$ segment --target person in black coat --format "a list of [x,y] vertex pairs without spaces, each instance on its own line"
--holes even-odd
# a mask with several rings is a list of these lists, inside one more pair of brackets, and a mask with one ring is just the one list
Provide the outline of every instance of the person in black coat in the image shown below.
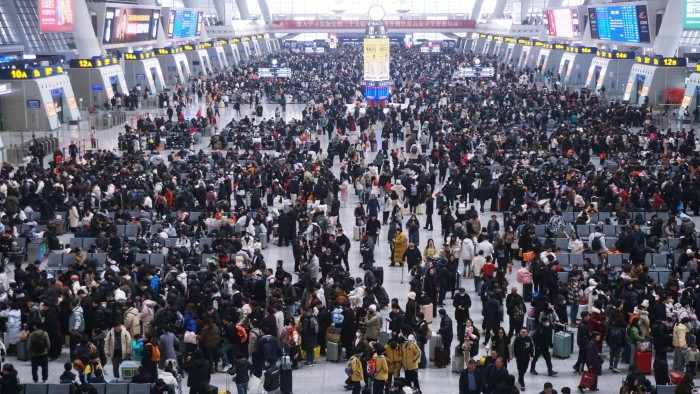
[[55,306],[49,303],[44,303],[41,308],[44,322],[43,325],[44,330],[48,333],[51,346],[47,354],[51,362],[60,356],[62,348],[62,343],[58,335],[59,331],[59,321],[57,312]]
[[655,382],[657,386],[662,385],[667,385],[671,384],[670,382],[668,362],[667,357],[667,353],[665,349],[660,349],[655,352],[655,357],[653,365]]
[[576,338],[579,350],[577,362],[575,363],[574,368],[578,373],[582,373],[585,363],[586,347],[591,336],[590,332],[588,328],[589,313],[585,311],[581,313],[581,320],[578,326]]
[[278,246],[289,246],[290,241],[294,238],[291,230],[293,225],[287,213],[283,213],[277,218],[278,230]]
[[484,332],[484,345],[490,342],[491,335],[495,333],[500,324],[499,307],[499,303],[494,294],[490,294],[490,298],[484,304],[482,311]]
[[500,383],[506,379],[509,375],[508,371],[504,364],[504,361],[502,357],[498,357],[493,365],[488,368],[484,378],[485,382],[484,393],[489,394],[494,392]]
[[346,360],[348,360],[350,356],[354,354],[352,351],[353,345],[355,338],[356,331],[355,314],[348,301],[343,306],[343,313],[344,317],[343,321],[341,325],[341,344],[344,349],[345,347]]
[[438,333],[441,335],[443,347],[446,351],[449,357],[450,353],[451,344],[453,339],[453,325],[452,320],[447,314],[445,309],[440,309],[439,311],[440,319],[441,317],[440,326]]
[[319,330],[317,334],[317,340],[319,345],[321,349],[321,355],[326,355],[326,342],[325,338],[326,330],[332,323],[332,318],[328,308],[326,308],[320,300],[316,304],[317,311],[316,317],[318,324]]
[[468,362],[467,368],[460,374],[459,385],[459,394],[478,394],[482,393],[484,384],[483,380],[482,371],[477,369],[476,361],[471,358]]
[[433,305],[433,317],[436,317],[437,313],[437,307],[438,289],[439,285],[438,282],[435,268],[430,268],[427,275],[425,277],[423,283],[423,290],[425,294]]
[[184,368],[188,375],[188,379],[187,384],[190,389],[190,394],[208,394],[208,389],[211,377],[210,368],[208,361],[204,359],[201,350],[197,349],[193,353],[186,361]]
[[434,210],[434,199],[430,193],[424,200],[426,221],[423,229],[426,229],[433,232],[433,225],[432,218]]
[[538,375],[536,368],[536,363],[540,356],[545,359],[549,376],[553,376],[557,374],[553,369],[551,358],[550,349],[553,345],[553,329],[548,318],[544,316],[541,320],[541,324],[535,331],[533,335],[533,341],[535,345],[535,354],[531,364],[530,373],[534,375]]
[[453,305],[455,308],[455,320],[457,324],[457,336],[460,347],[464,341],[464,337],[466,329],[466,322],[470,317],[469,310],[471,307],[471,298],[466,292],[464,287],[461,287],[453,298]]

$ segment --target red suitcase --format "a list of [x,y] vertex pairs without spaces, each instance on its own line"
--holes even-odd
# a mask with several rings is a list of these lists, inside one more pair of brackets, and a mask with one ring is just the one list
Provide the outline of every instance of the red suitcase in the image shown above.
[[683,376],[678,372],[674,371],[672,371],[669,373],[671,384],[674,385],[678,385],[682,379]]
[[446,368],[450,363],[450,359],[447,350],[442,347],[435,347],[435,360],[434,360],[436,368]]
[[651,374],[652,368],[652,352],[640,352],[636,351],[635,354],[635,365],[641,374]]

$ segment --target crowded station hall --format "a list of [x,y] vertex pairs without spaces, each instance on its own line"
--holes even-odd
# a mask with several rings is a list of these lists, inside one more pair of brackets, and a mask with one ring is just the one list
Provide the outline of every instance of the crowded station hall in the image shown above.
[[696,228],[700,213],[700,100],[700,0],[256,0],[5,0],[0,7],[0,394],[229,394],[408,393],[442,394],[699,393],[700,240]]

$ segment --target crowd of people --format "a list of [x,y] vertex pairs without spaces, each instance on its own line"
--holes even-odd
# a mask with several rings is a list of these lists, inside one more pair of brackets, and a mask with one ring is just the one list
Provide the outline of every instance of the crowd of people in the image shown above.
[[[358,394],[364,385],[377,394],[410,388],[420,393],[420,369],[427,368],[433,351],[436,363],[459,371],[460,394],[524,392],[527,371],[536,376],[540,357],[554,383],[594,391],[608,357],[608,373],[621,373],[620,361],[630,364],[622,394],[649,392],[674,380],[677,393],[690,393],[697,366],[698,247],[692,217],[700,208],[699,143],[693,130],[660,130],[649,124],[653,108],[601,101],[591,90],[573,91],[520,82],[534,79],[534,70],[517,70],[493,57],[448,51],[434,55],[392,45],[393,101],[411,103],[384,108],[361,105],[362,54],[358,47],[346,46],[321,55],[276,54],[277,61],[292,68],[294,77],[286,81],[263,80],[255,75],[269,58],[177,85],[171,95],[160,96],[167,108],[164,115],[145,114],[120,137],[119,149],[82,152],[44,167],[35,159],[25,166],[1,165],[0,250],[5,254],[21,251],[42,225],[52,253],[70,252],[75,260],[52,270],[37,262],[17,262],[0,273],[4,294],[1,315],[11,357],[29,353],[33,382],[47,381],[48,363],[68,351],[67,379],[89,384],[120,377],[122,360],[139,362],[135,382],[153,382],[159,393],[168,392],[185,373],[190,393],[208,393],[212,373],[229,372],[242,393],[253,376],[263,380],[266,392],[287,391],[292,370],[313,366],[322,355],[346,363],[345,388]],[[301,119],[284,120],[279,109],[265,118],[258,113],[263,99],[283,96],[301,90],[307,100]],[[580,382],[558,377],[551,356],[561,356],[557,337],[579,349],[574,369],[583,375]],[[454,71],[477,58],[498,68],[498,79],[453,83]],[[68,249],[61,244],[54,220],[57,212],[65,213],[66,227],[75,237],[95,240],[88,247]],[[389,297],[383,283],[405,272],[408,276],[404,291]],[[265,261],[267,243],[292,250],[288,260]],[[16,384],[16,368],[6,363],[0,376],[3,392]],[[244,141],[252,133],[276,141],[275,153]],[[666,267],[650,267],[646,255],[665,251],[673,257]],[[157,151],[174,135],[184,141],[164,159]],[[558,263],[563,254],[585,254],[582,265]],[[219,108],[234,107],[234,121],[219,124]],[[165,255],[161,266],[137,257],[147,253]],[[624,254],[620,269],[607,264],[610,255]],[[187,120],[185,116],[191,103],[206,110]],[[620,227],[613,240],[602,231],[607,224]],[[590,235],[578,235],[576,225],[595,225]],[[658,283],[657,268],[670,270],[667,283]],[[195,149],[205,134],[213,141],[206,149]],[[254,115],[239,115],[244,104],[255,107]],[[481,317],[470,313],[471,306],[481,301]],[[123,225],[136,227],[135,236],[124,236]],[[442,245],[428,235],[439,227]],[[499,212],[481,223],[484,211]],[[677,249],[668,250],[669,239],[677,239]],[[573,212],[574,221],[565,221],[564,212]],[[542,393],[555,393],[549,382]],[[343,218],[352,209],[352,223]],[[93,254],[106,255],[102,263]]]

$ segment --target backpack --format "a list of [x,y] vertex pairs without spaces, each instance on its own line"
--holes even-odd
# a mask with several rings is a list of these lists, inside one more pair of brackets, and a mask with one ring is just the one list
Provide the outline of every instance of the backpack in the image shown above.
[[399,199],[399,196],[395,190],[392,190],[391,193],[391,197],[389,197],[393,200]]
[[367,372],[369,376],[369,377],[373,379],[377,374],[376,367],[376,361],[373,357],[367,361]]
[[152,353],[150,359],[151,362],[159,362],[161,357],[161,355],[160,350],[158,346],[153,344],[150,344],[152,348]]
[[241,339],[240,343],[245,343],[248,339],[248,334],[244,327],[237,323],[235,327],[238,335]]
[[353,368],[352,368],[355,358],[355,356],[354,356],[350,358],[346,364],[345,371],[346,375],[351,376],[352,376],[353,372]]
[[46,343],[43,339],[43,335],[36,339],[33,338],[31,352],[34,353],[43,353],[46,349]]
[[433,333],[430,327],[426,324],[426,329],[427,327],[425,338],[426,336],[426,340],[430,340],[433,336]]
[[686,333],[685,339],[688,346],[690,346],[693,344],[697,343],[696,340],[696,335],[689,331]]
[[591,246],[592,250],[597,251],[599,251],[601,248],[602,250],[602,243],[600,239],[602,237],[598,236],[596,237],[594,237],[591,243]]
[[416,184],[412,184],[411,187],[411,196],[416,196],[418,195],[418,191],[417,186]]
[[263,389],[267,392],[278,390],[280,387],[280,372],[279,367],[275,366],[271,366],[265,371],[264,376],[264,380]]
[[609,339],[609,344],[612,345],[619,346],[623,344],[624,340],[624,332],[625,332],[623,328],[618,326],[614,326],[610,328]]

